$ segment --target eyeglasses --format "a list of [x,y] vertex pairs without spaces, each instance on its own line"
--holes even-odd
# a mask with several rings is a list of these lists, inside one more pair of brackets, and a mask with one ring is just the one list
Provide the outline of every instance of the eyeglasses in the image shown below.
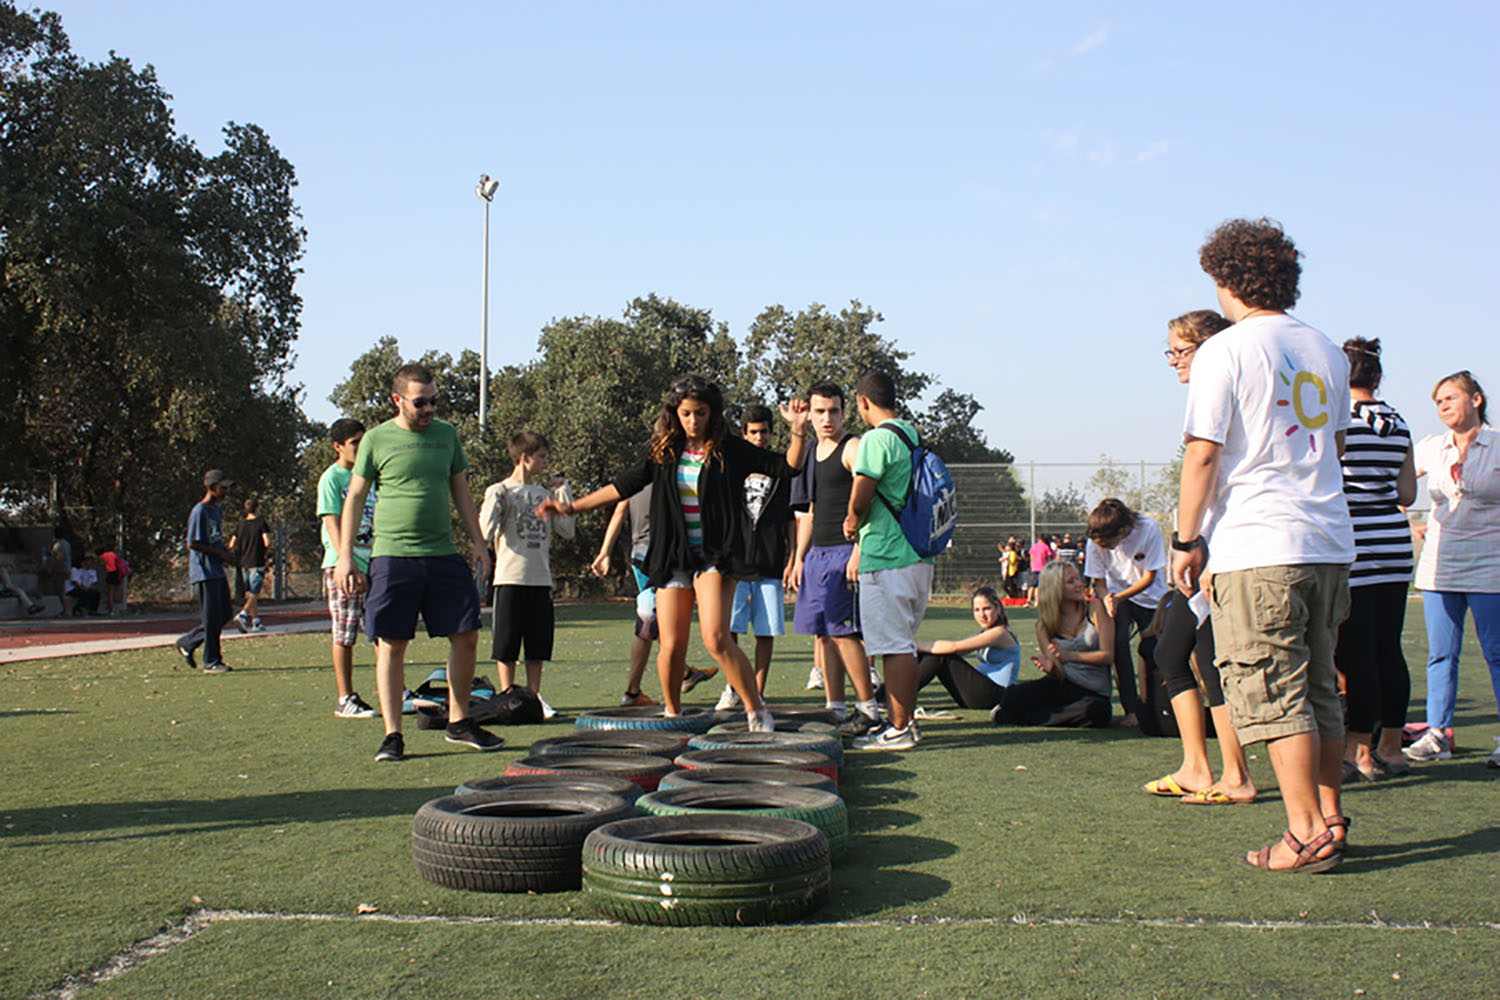
[[437,402],[437,396],[435,394],[430,396],[420,396],[408,398],[403,397],[409,405],[417,409],[424,409],[430,407],[435,407]]
[[1170,348],[1163,351],[1164,356],[1170,361],[1176,361],[1184,359],[1193,355],[1197,349],[1197,345],[1192,345],[1185,348]]

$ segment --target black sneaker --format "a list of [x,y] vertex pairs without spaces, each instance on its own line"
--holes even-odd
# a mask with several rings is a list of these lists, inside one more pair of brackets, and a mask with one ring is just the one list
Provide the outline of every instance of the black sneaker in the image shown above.
[[881,725],[881,719],[873,718],[862,711],[856,709],[838,728],[841,736],[858,738],[863,736]]
[[471,719],[467,718],[455,723],[448,724],[445,731],[445,739],[451,743],[466,745],[481,751],[491,751],[499,749],[504,743],[503,739],[482,728]]
[[216,663],[205,664],[202,671],[206,674],[220,674],[232,672],[233,668],[221,661]]
[[374,758],[376,762],[396,762],[403,761],[406,756],[404,750],[404,740],[401,733],[387,733]]
[[174,645],[175,650],[184,660],[189,668],[196,670],[198,665],[193,650],[185,648],[179,645]]

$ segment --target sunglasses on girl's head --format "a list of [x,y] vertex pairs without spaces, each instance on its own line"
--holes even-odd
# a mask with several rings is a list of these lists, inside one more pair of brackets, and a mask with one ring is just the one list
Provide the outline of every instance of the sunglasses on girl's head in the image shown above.
[[705,391],[710,387],[710,383],[705,379],[698,377],[688,377],[675,382],[671,387],[670,391],[674,393],[681,393],[695,391]]

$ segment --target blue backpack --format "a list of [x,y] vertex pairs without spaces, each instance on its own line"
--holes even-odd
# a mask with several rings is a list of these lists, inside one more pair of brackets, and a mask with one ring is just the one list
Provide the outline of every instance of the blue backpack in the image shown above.
[[911,452],[912,473],[906,496],[900,508],[893,504],[877,488],[876,494],[899,524],[905,537],[919,557],[926,558],[938,555],[950,545],[958,520],[955,483],[949,470],[941,458],[924,446],[916,444],[895,424],[887,423],[876,429],[886,429],[894,432]]

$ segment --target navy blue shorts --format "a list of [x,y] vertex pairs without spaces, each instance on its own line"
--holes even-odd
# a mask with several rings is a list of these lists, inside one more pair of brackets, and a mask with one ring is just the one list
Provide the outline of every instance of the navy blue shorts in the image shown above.
[[802,580],[794,613],[794,630],[797,634],[838,637],[859,636],[858,606],[855,587],[845,577],[845,568],[853,550],[853,543],[811,547],[804,559]]
[[413,557],[381,556],[371,559],[369,569],[369,590],[365,603],[365,630],[370,639],[408,640],[415,637],[417,615],[421,613],[429,637],[440,637],[478,630],[481,622],[479,600],[474,578],[466,561],[456,554],[441,556]]

